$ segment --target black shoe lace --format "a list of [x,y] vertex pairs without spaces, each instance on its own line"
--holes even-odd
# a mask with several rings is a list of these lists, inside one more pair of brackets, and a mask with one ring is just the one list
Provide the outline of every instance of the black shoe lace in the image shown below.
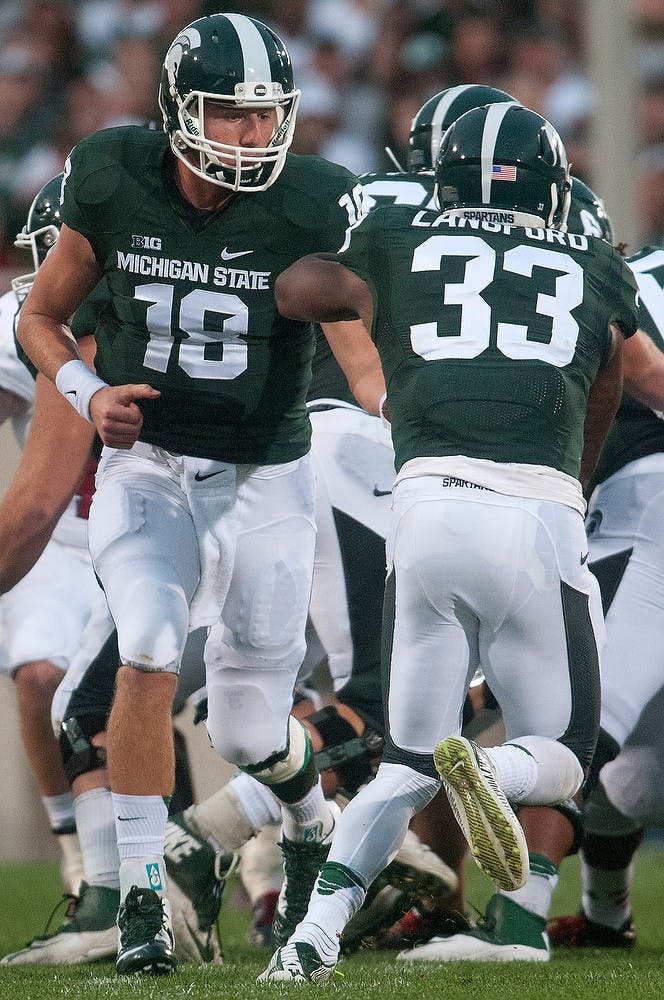
[[[72,893],[64,893],[56,903],[51,912],[46,922],[43,934],[35,936],[27,943],[25,947],[30,947],[33,943],[46,940],[63,930],[73,921],[80,901],[80,897]],[[52,931],[49,930],[57,912],[62,908],[66,902],[66,908],[63,922],[56,928]]]
[[130,947],[152,940],[162,928],[164,919],[163,904],[159,896],[151,890],[139,889],[133,885],[128,894],[119,916],[119,922],[123,947]]

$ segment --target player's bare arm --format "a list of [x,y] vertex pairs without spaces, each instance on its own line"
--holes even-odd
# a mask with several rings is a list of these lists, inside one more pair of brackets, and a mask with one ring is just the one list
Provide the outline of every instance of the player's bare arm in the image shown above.
[[385,392],[385,384],[377,350],[367,331],[371,329],[373,313],[373,302],[369,288],[364,281],[330,255],[318,254],[302,258],[281,274],[276,283],[276,298],[281,313],[293,318],[319,321],[337,361],[344,372],[354,396],[363,408],[374,414],[380,414],[380,402]]
[[618,328],[611,325],[612,343],[609,358],[599,371],[589,391],[586,417],[584,427],[584,446],[581,463],[580,481],[585,491],[598,461],[603,444],[617,411],[622,393],[622,366],[624,337]]
[[643,404],[659,411],[664,410],[664,354],[644,331],[640,330],[626,341],[623,350],[623,389]]
[[[19,465],[0,507],[0,593],[4,593],[18,583],[34,565],[46,546],[56,525],[85,473],[94,437],[94,427],[78,415],[50,381],[39,373],[36,383],[34,416]],[[91,343],[92,351],[79,341],[80,350],[91,363],[94,352],[94,343],[91,337],[83,339]]]

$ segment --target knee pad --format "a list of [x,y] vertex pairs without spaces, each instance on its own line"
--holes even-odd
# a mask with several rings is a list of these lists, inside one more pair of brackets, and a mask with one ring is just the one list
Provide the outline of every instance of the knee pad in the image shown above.
[[288,726],[288,743],[285,750],[273,755],[268,760],[240,768],[260,782],[269,786],[276,796],[286,802],[295,802],[302,798],[315,783],[317,774],[309,736],[305,727],[291,715]]
[[64,771],[70,786],[76,778],[83,774],[105,768],[107,757],[105,748],[96,746],[91,741],[91,737],[105,729],[106,720],[101,716],[90,716],[79,720],[75,716],[62,721],[59,739],[59,745]]
[[526,736],[507,742],[522,748],[536,760],[538,770],[535,785],[527,795],[519,800],[519,805],[554,805],[572,797],[579,790],[584,779],[584,771],[576,755],[567,747],[557,740],[538,736]]
[[[176,585],[151,581],[135,581],[135,586],[126,589],[123,593],[121,608],[115,600],[114,616],[120,625],[118,632],[120,657],[123,663],[148,672],[166,672],[178,674],[188,630],[189,615],[187,602],[183,590]],[[138,599],[137,594],[144,591],[147,587],[150,591],[150,600]]]
[[358,735],[352,725],[340,715],[334,705],[326,707],[306,717],[306,722],[313,725],[323,740],[323,748],[315,754],[315,762],[319,772],[330,769],[335,772],[342,792],[349,798],[353,796],[361,786],[375,774],[374,760],[378,755],[382,746],[382,738],[367,725],[362,735]]

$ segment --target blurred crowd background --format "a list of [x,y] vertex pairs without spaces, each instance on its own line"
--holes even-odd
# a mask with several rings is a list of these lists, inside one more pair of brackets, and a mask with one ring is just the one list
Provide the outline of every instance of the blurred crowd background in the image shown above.
[[[103,127],[160,118],[157,101],[160,66],[166,49],[181,27],[207,12],[240,11],[265,21],[281,35],[289,48],[302,97],[293,151],[318,153],[359,173],[393,168],[384,150],[387,145],[403,163],[412,116],[426,99],[441,89],[461,83],[482,83],[499,87],[551,120],[566,142],[574,173],[593,185],[589,139],[595,96],[590,80],[586,0],[285,0],[224,4],[191,0],[2,0],[0,16],[0,268],[24,267],[12,243],[36,191],[61,169],[67,153],[81,137]],[[642,243],[664,243],[664,0],[616,0],[633,6],[636,46],[625,54],[636,59],[636,227]]]

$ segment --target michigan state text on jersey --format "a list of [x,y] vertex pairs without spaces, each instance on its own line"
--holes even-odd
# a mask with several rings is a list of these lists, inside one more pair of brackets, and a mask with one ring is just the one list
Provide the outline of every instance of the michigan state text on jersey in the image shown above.
[[282,173],[268,191],[236,196],[221,213],[200,213],[183,201],[173,179],[166,136],[138,126],[100,132],[77,145],[70,158],[64,190],[63,221],[89,238],[109,282],[110,301],[97,326],[96,371],[110,384],[147,382],[162,393],[158,399],[145,402],[142,439],[175,452],[237,462],[282,462],[304,455],[310,444],[305,401],[314,344],[309,324],[285,320],[276,310],[273,292],[276,276],[298,257],[316,250],[336,251],[343,244],[346,227],[358,218],[356,180],[344,169],[317,159],[289,155]]

